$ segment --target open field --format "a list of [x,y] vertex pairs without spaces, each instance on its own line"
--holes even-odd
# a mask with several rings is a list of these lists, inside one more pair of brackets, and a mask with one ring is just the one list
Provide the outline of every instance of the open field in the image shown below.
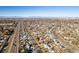
[[64,19],[66,18],[53,18],[55,19],[51,18],[7,18],[3,19],[4,18],[0,19],[0,52],[3,53],[78,53],[79,51],[79,19],[68,18]]

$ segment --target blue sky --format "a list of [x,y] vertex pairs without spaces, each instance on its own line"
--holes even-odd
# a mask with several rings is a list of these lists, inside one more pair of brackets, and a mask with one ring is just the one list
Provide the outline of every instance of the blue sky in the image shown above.
[[28,17],[33,17],[31,16],[39,17],[37,16],[44,17],[73,17],[71,16],[75,17],[79,17],[79,7],[77,6],[0,6],[0,16],[15,16]]

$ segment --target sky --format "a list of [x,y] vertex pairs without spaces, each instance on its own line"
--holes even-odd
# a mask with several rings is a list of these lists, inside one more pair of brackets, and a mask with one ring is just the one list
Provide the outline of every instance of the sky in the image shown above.
[[13,17],[15,16],[18,17],[16,16],[21,17],[79,17],[79,6],[0,6],[0,16],[5,16],[9,17],[13,16]]

